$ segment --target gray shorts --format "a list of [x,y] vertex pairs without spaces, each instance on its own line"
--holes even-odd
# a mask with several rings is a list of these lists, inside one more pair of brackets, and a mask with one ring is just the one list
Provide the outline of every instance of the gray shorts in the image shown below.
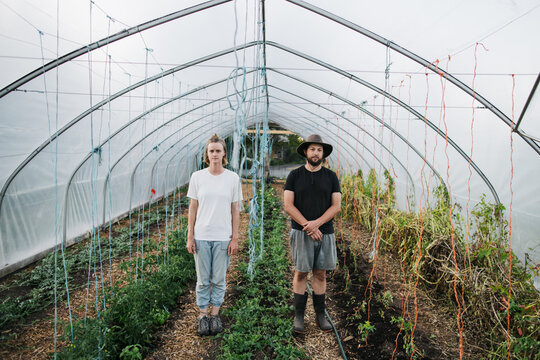
[[291,229],[290,236],[290,246],[294,265],[296,270],[300,272],[309,272],[313,269],[326,270],[333,270],[336,268],[337,258],[337,254],[334,234],[323,234],[322,241],[315,241],[303,231],[294,229]]

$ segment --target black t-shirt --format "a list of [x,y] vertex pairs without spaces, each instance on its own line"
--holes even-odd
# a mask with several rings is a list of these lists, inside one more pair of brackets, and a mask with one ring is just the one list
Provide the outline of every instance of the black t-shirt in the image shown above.
[[[328,208],[332,205],[332,193],[341,192],[338,178],[334,172],[324,167],[315,172],[308,171],[304,165],[291,171],[287,178],[284,189],[289,190],[294,192],[294,205],[307,220],[315,220],[325,213]],[[333,219],[332,219],[318,229],[324,234],[329,234],[334,233],[333,224]],[[303,227],[291,219],[293,229],[302,230]]]

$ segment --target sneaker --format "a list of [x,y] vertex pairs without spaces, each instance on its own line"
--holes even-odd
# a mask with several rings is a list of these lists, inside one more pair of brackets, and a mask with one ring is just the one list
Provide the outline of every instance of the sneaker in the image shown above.
[[211,316],[209,322],[210,334],[215,335],[223,331],[222,323],[220,318],[219,315],[214,315],[216,316]]
[[205,315],[198,319],[198,335],[201,336],[209,335],[210,333],[209,318]]

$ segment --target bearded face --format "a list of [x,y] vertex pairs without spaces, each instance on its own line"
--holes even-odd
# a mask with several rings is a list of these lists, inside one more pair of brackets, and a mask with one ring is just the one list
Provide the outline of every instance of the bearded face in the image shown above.
[[322,162],[324,155],[323,149],[322,145],[316,144],[310,144],[305,153],[306,154],[306,158],[308,162],[311,166],[315,167],[319,166]]

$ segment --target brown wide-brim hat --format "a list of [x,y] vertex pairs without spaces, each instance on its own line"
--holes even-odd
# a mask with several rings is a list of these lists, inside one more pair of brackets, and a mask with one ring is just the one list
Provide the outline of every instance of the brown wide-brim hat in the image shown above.
[[323,142],[321,136],[316,134],[314,134],[309,136],[306,140],[297,147],[297,153],[301,156],[305,158],[306,157],[305,152],[306,149],[312,144],[318,144],[322,145],[323,149],[323,157],[325,158],[329,156],[333,150],[333,149],[332,145]]

